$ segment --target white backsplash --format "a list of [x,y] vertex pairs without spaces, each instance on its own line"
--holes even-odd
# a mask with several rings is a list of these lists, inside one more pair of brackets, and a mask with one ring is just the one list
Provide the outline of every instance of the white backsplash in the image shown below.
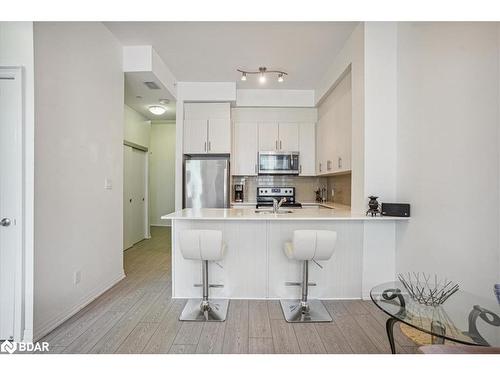
[[[286,187],[295,187],[296,201],[301,202],[314,202],[316,197],[315,192],[318,188],[327,188],[327,178],[325,177],[274,176],[233,176],[232,184],[244,184],[244,202],[256,202],[256,197],[257,187],[265,186]],[[234,187],[232,187],[232,200],[234,200]]]

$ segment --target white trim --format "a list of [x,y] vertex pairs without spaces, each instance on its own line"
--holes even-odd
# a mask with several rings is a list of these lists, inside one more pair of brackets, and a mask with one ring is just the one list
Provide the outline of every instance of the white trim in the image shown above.
[[85,297],[74,307],[68,310],[62,312],[56,316],[52,319],[43,324],[39,327],[37,327],[37,331],[34,332],[34,342],[42,338],[74,315],[79,311],[103,294],[114,286],[126,277],[123,269],[120,274],[112,279],[104,288],[97,288],[90,293]]
[[173,225],[169,224],[164,223],[166,224],[164,224],[161,223],[157,224],[150,224],[150,226],[155,227],[170,227]]

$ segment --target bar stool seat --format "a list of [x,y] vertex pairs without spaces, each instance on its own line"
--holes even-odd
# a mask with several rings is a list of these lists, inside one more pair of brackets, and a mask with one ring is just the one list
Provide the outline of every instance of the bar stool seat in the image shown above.
[[286,283],[289,285],[300,285],[302,289],[302,298],[299,300],[280,300],[280,302],[284,315],[287,322],[331,322],[332,318],[320,300],[308,300],[308,287],[316,284],[309,284],[308,276],[309,270],[309,261],[315,262],[329,260],[333,255],[337,238],[337,233],[333,231],[321,230],[297,230],[293,232],[293,241],[284,243],[284,250],[285,254],[289,259],[303,262],[303,268],[302,283]]
[[222,285],[217,285],[209,284],[208,269],[209,271],[209,261],[218,261],[223,259],[226,247],[222,239],[222,232],[215,230],[184,230],[179,233],[179,244],[181,253],[185,259],[196,260],[201,261],[202,267],[202,282],[203,294],[202,299],[190,299],[186,304],[180,316],[179,320],[184,321],[224,321],[227,315],[229,300],[225,299],[209,300],[209,287],[222,287]]

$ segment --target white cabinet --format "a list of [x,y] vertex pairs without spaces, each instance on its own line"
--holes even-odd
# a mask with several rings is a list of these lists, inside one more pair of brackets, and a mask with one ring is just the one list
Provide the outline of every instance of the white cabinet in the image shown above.
[[259,127],[257,123],[245,122],[234,122],[233,132],[232,173],[234,175],[245,175],[250,176],[257,175],[258,134],[258,129]]
[[316,158],[315,151],[316,147],[315,128],[315,123],[300,123],[298,126],[298,135],[299,135],[298,139],[299,147],[298,145],[300,166],[299,169],[299,175],[304,176],[313,176],[316,174],[315,167],[315,162]]
[[207,152],[207,120],[184,120],[184,154],[198,154]]
[[295,151],[299,150],[299,124],[295,123],[279,123],[279,151]]
[[184,117],[184,130],[183,153],[188,154],[202,154],[206,153],[219,154],[231,153],[231,133],[230,110],[229,103],[186,103]]
[[258,137],[259,141],[259,151],[297,151],[299,148],[299,127],[297,123],[259,123],[259,133]]
[[351,75],[348,73],[329,95],[319,108],[319,119],[317,127],[316,144],[317,154],[316,167],[316,171],[318,175],[345,172],[351,170],[352,113]]
[[258,128],[259,151],[279,151],[279,127],[278,123],[259,123]]
[[208,119],[208,135],[207,140],[208,144],[207,149],[208,153],[215,153],[220,154],[231,153],[231,142],[230,119]]

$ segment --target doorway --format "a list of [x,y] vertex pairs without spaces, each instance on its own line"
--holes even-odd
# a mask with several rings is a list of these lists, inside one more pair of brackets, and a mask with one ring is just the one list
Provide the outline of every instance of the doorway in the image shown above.
[[148,211],[148,152],[147,148],[127,142],[125,142],[124,147],[124,185],[123,183],[124,203],[123,215],[124,221],[123,229],[124,243],[124,251],[146,238],[149,238]]
[[21,68],[0,68],[0,205],[0,340],[10,340],[15,338],[21,320],[22,304],[23,219],[22,215],[23,203],[23,153],[23,80]]

